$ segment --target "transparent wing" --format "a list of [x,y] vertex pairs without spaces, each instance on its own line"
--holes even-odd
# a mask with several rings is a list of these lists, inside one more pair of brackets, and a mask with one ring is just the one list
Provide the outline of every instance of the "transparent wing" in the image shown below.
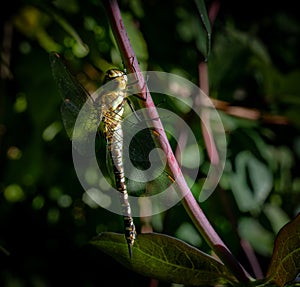
[[[124,132],[124,151],[123,155],[124,159],[125,175],[127,179],[127,186],[130,194],[136,196],[146,196],[150,194],[153,195],[159,193],[167,188],[172,182],[168,176],[168,172],[165,171],[166,163],[159,145],[158,140],[159,135],[152,129],[147,127],[147,124],[144,122],[145,118],[141,121],[136,119],[136,118],[133,114],[125,120],[124,120],[122,124]],[[139,118],[143,118],[142,114],[137,111]]]
[[87,117],[87,126],[89,121],[95,122],[97,117],[98,117],[98,113],[93,105],[93,101],[89,94],[70,72],[67,67],[62,58],[59,54],[54,52],[50,54],[50,62],[54,79],[59,89],[61,95],[63,99],[63,103],[61,107],[62,119],[68,136],[72,139],[73,129],[78,115],[84,104],[88,101],[90,108],[91,113]]

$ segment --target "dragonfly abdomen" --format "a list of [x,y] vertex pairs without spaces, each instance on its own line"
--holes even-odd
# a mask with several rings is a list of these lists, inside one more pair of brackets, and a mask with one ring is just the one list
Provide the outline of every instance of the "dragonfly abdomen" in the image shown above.
[[130,258],[132,254],[132,249],[136,236],[136,231],[132,216],[125,179],[123,159],[123,132],[121,123],[123,119],[124,106],[126,102],[127,78],[126,74],[119,70],[113,69],[106,72],[105,82],[111,82],[111,90],[103,95],[101,99],[101,106],[107,108],[107,109],[103,116],[104,128],[108,144],[110,156],[112,161],[114,176],[117,190],[120,192],[120,199],[122,207],[124,226],[124,231],[128,247]]
[[[112,160],[113,172],[114,172],[116,187],[120,194],[120,200],[122,207],[123,218],[124,224],[124,230],[125,236],[128,246],[130,257],[132,254],[132,247],[134,243],[136,236],[136,231],[135,227],[131,213],[131,209],[128,197],[128,194],[125,179],[123,160],[123,132],[121,122],[116,119],[115,120],[109,116],[106,116],[104,119],[106,135],[107,140],[109,149],[110,156]],[[116,115],[120,116],[120,112]]]

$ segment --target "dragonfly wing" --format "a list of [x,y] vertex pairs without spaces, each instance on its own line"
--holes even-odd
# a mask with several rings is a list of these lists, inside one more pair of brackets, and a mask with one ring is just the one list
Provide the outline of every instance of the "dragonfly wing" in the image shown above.
[[161,149],[158,139],[159,135],[151,128],[146,128],[147,125],[143,122],[137,121],[134,123],[135,118],[131,118],[123,121],[124,137],[124,143],[125,147],[123,151],[127,151],[128,155],[124,162],[125,170],[130,177],[127,183],[128,190],[135,196],[152,195],[159,193],[169,187],[172,182],[168,176],[166,169],[166,160]]
[[50,61],[53,75],[54,79],[58,86],[61,95],[64,101],[61,109],[63,121],[67,132],[70,137],[78,114],[81,109],[86,102],[87,101],[91,101],[91,105],[93,103],[92,99],[88,93],[80,83],[76,79],[70,72],[68,68],[61,57],[58,53],[50,53]]
[[77,108],[76,109],[72,109],[75,107],[72,107],[72,103],[69,102],[65,100],[61,106],[61,113],[63,116],[62,118],[65,129],[70,139],[74,138],[73,137],[73,133],[74,125],[76,121],[77,116],[79,112]]

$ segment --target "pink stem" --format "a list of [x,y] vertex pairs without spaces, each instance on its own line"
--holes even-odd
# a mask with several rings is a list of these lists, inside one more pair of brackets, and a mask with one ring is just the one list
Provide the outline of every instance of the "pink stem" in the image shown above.
[[177,189],[183,197],[182,202],[186,210],[201,234],[216,254],[238,279],[244,282],[249,282],[250,276],[236,260],[230,251],[215,231],[208,220],[197,202],[193,196],[184,178],[179,165],[173,153],[158,114],[156,110],[150,94],[147,88],[146,83],[141,72],[137,59],[131,45],[123,23],[120,11],[116,0],[105,0],[104,3],[107,13],[109,17],[111,26],[125,65],[131,73],[135,73],[144,99],[144,106],[148,109],[150,118],[155,119],[153,122],[153,126],[160,135],[159,139],[166,155],[168,167],[176,180]]
[[[201,126],[206,148],[207,148],[208,155],[212,164],[217,166],[219,163],[219,157],[211,129],[209,117],[210,117],[210,112],[206,109],[202,109],[201,114]],[[200,89],[204,92],[206,96],[209,96],[209,90],[207,64],[206,62],[201,62],[199,65],[199,77]]]

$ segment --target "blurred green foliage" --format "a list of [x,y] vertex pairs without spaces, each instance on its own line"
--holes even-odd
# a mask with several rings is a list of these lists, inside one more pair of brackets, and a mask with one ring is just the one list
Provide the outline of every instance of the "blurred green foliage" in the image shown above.
[[[9,8],[1,10],[0,153],[0,286],[100,286],[107,280],[112,286],[122,279],[124,286],[141,286],[150,280],[127,270],[104,254],[87,245],[88,241],[99,232],[107,230],[119,232],[123,230],[121,217],[87,203],[73,167],[70,142],[63,128],[60,113],[61,99],[51,73],[48,54],[51,50],[61,52],[68,60],[72,71],[90,91],[98,86],[106,69],[112,66],[123,68],[120,54],[115,44],[104,9],[100,1],[15,1]],[[207,58],[210,92],[222,119],[227,134],[228,152],[225,170],[217,190],[202,206],[217,231],[239,260],[252,272],[240,243],[241,238],[252,246],[263,271],[267,270],[275,236],[279,229],[300,211],[300,177],[298,168],[300,157],[299,115],[300,107],[300,56],[300,25],[294,1],[263,6],[262,2],[222,2],[211,32],[211,49],[208,56],[200,38],[208,32],[203,28],[197,5],[191,1],[125,1],[119,1],[125,26],[139,62],[143,70],[160,70],[177,73],[198,84],[198,64]],[[178,237],[208,252],[208,248],[197,232],[180,204],[164,213],[152,217],[153,230]],[[193,187],[194,194],[198,197],[203,178],[199,174],[199,180]],[[190,124],[201,132],[198,122],[192,117],[186,117]],[[205,1],[207,9],[219,2]],[[207,156],[200,169],[205,173]],[[173,107],[182,117],[185,111]],[[112,270],[116,276],[109,275]]]

